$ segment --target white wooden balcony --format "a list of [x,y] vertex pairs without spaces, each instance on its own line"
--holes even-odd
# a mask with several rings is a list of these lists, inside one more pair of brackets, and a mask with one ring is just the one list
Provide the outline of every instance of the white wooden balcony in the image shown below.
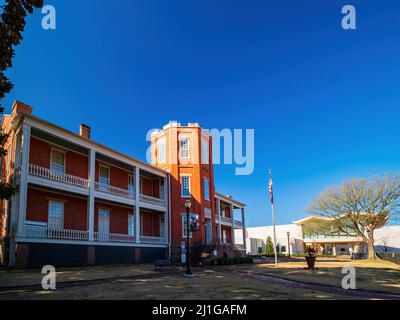
[[109,233],[99,232],[94,232],[94,239],[95,241],[106,242],[134,242],[136,241],[135,236],[126,234]]
[[95,182],[95,190],[100,192],[109,194],[130,199],[134,199],[135,193],[134,191],[113,186],[97,182]]
[[79,177],[64,173],[53,171],[47,168],[46,168],[31,164],[29,164],[29,175],[32,176],[41,178],[68,185],[70,185],[87,189],[89,188],[89,180]]
[[145,236],[141,236],[140,239],[141,243],[148,244],[164,244],[166,243],[166,239],[162,237],[155,237]]
[[165,205],[166,207],[166,203],[165,199],[158,198],[142,194],[140,194],[140,201],[146,203],[152,204],[164,207]]
[[25,236],[29,238],[51,239],[68,240],[72,240],[83,241],[88,240],[88,231],[81,230],[63,229],[56,229],[48,228],[46,224],[37,223],[33,224],[25,224]]

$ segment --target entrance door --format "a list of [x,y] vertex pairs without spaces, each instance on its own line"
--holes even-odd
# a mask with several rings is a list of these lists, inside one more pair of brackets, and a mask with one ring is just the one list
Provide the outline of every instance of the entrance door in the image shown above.
[[207,219],[206,222],[205,226],[206,238],[206,244],[209,245],[212,243],[212,223],[211,219]]
[[110,214],[108,210],[106,210],[100,209],[99,211],[98,228],[99,241],[108,241],[109,239],[109,222]]

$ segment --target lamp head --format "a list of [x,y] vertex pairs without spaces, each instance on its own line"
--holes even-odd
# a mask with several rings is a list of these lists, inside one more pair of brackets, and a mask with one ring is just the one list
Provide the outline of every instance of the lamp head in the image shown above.
[[185,208],[190,209],[192,205],[190,198],[189,200],[188,198],[185,202]]
[[287,231],[287,235],[289,238],[290,234],[290,231]]

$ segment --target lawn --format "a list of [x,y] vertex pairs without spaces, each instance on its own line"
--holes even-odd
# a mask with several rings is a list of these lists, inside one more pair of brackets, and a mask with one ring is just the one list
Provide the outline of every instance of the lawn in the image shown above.
[[291,280],[313,284],[317,284],[341,287],[341,283],[345,274],[342,274],[342,268],[345,266],[353,266],[356,270],[356,288],[359,290],[396,294],[400,295],[400,266],[390,262],[381,260],[374,261],[358,260],[354,261],[346,260],[329,260],[317,259],[316,266],[317,270],[304,270],[306,264],[304,260],[300,260],[291,262],[280,262],[278,270],[273,263],[256,264],[245,271],[264,274]]

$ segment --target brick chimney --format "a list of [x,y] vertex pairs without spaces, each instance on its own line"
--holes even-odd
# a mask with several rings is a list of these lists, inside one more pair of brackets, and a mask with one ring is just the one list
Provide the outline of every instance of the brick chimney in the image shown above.
[[90,127],[84,124],[81,124],[80,127],[80,134],[79,132],[80,136],[81,136],[85,138],[90,140],[91,138],[91,131]]
[[14,101],[12,109],[12,116],[16,115],[18,112],[22,112],[28,114],[32,114],[32,107],[30,107],[30,106],[18,101]]

